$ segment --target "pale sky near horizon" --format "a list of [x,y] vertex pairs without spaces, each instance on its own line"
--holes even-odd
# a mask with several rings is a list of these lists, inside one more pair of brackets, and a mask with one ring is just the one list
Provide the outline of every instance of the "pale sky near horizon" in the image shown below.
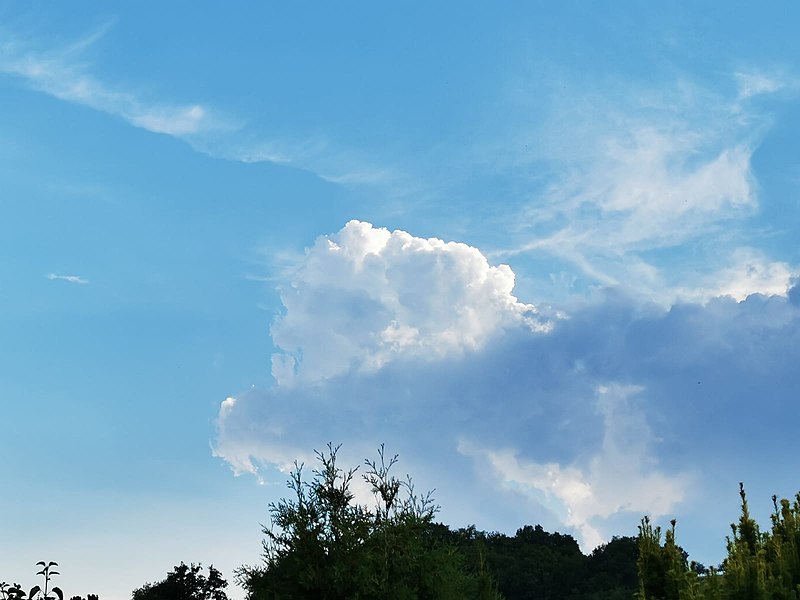
[[717,563],[738,508],[738,481],[747,485],[752,511],[767,525],[771,495],[793,496],[800,488],[796,470],[800,344],[800,150],[797,3],[625,2],[609,6],[577,2],[305,3],[92,3],[0,2],[0,457],[0,580],[33,585],[36,561],[59,561],[64,592],[123,600],[142,583],[161,579],[179,561],[215,564],[230,581],[237,565],[257,563],[268,504],[285,494],[286,466],[333,441],[354,466],[384,443],[423,489],[434,488],[444,523],[509,532],[528,523],[574,535],[586,552],[614,535],[634,535],[641,515],[678,519],[678,540],[699,562]]

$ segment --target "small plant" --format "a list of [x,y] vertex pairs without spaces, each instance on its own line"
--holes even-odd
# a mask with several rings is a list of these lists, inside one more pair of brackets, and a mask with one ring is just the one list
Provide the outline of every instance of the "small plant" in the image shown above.
[[37,585],[32,588],[28,595],[28,600],[60,600],[64,600],[64,595],[61,589],[56,586],[50,588],[50,580],[55,575],[61,574],[52,567],[58,567],[57,563],[52,561],[48,563],[41,561],[36,564],[44,568],[36,574],[44,577],[44,589]]
[[3,581],[0,585],[0,599],[5,600],[24,600],[26,596],[25,592],[22,590],[20,584],[14,583],[10,585]]

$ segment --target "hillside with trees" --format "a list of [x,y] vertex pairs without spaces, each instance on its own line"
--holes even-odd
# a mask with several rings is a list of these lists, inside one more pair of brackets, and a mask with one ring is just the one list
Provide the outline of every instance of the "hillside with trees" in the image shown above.
[[[762,532],[750,515],[744,488],[740,483],[741,514],[727,539],[727,556],[719,567],[708,569],[692,560],[676,541],[676,521],[665,531],[644,517],[637,538],[617,537],[584,556],[573,536],[545,531],[541,526],[523,526],[513,535],[481,531],[472,526],[455,530],[435,520],[438,510],[430,493],[418,493],[411,478],[399,479],[392,473],[398,459],[379,448],[378,457],[352,469],[339,466],[337,448],[329,444],[326,451],[316,453],[317,463],[306,478],[305,466],[296,463],[287,483],[291,495],[269,506],[270,525],[263,528],[264,552],[259,563],[242,567],[234,574],[249,600],[317,599],[324,600],[402,600],[423,599],[528,600],[798,600],[800,596],[800,493],[791,501],[774,498],[770,529]],[[205,575],[200,565],[180,563],[162,581],[147,583],[132,592],[132,600],[227,600],[227,580],[211,565]],[[0,583],[0,600],[64,600],[64,593],[53,581],[58,564],[39,562],[41,583],[26,591],[18,584]],[[353,483],[360,476],[374,494],[372,507],[356,503]],[[100,600],[91,593],[86,600]]]
[[616,538],[587,557],[581,553],[575,538],[528,525],[518,530],[515,536],[479,531],[472,527],[454,530],[434,520],[437,510],[429,494],[418,494],[411,479],[400,480],[391,473],[398,457],[388,457],[380,447],[377,461],[365,461],[363,479],[370,485],[376,502],[371,509],[355,503],[351,484],[358,470],[340,468],[337,463],[337,448],[329,446],[327,452],[317,454],[318,464],[309,482],[303,479],[303,465],[296,465],[288,484],[293,496],[270,506],[271,527],[265,528],[264,561],[260,565],[242,568],[237,575],[250,600],[289,598],[387,598],[442,598],[580,600],[631,598],[637,587],[636,569],[637,547],[634,538]]

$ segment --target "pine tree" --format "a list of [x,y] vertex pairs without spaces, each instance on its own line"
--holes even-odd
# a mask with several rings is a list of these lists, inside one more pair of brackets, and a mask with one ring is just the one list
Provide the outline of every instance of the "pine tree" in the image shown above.
[[639,528],[639,559],[637,565],[639,576],[638,600],[800,600],[800,494],[796,495],[793,502],[773,496],[773,511],[770,530],[762,533],[750,513],[744,486],[740,482],[741,513],[738,522],[731,524],[731,535],[726,538],[727,555],[719,572],[713,568],[701,575],[694,563],[687,565],[687,557],[675,542],[675,521],[667,532],[662,546],[660,527],[654,528],[646,516]]

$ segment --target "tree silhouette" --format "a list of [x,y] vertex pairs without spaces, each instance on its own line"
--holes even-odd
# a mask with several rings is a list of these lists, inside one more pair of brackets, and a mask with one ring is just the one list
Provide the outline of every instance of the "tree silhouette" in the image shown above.
[[204,576],[201,571],[201,565],[192,564],[188,566],[184,562],[174,567],[164,580],[156,583],[149,583],[133,591],[131,600],[227,600],[225,589],[228,584],[222,577],[220,572],[211,565],[208,569],[208,577]]
[[[419,598],[457,599],[478,597],[480,577],[466,569],[464,557],[455,545],[438,535],[434,517],[438,510],[429,493],[418,494],[410,477],[403,480],[395,478],[392,471],[398,456],[388,457],[383,446],[379,447],[377,460],[365,462],[364,480],[370,487],[375,499],[374,508],[359,505],[351,488],[358,468],[342,469],[338,463],[339,446],[328,445],[326,452],[316,452],[318,467],[313,470],[310,482],[304,479],[303,465],[296,463],[287,484],[293,496],[270,505],[270,527],[265,527],[263,565],[242,567],[237,573],[238,580],[246,590],[249,600],[268,600],[282,598],[313,598],[321,600],[350,598],[395,600]],[[494,591],[483,598],[499,598]]]

